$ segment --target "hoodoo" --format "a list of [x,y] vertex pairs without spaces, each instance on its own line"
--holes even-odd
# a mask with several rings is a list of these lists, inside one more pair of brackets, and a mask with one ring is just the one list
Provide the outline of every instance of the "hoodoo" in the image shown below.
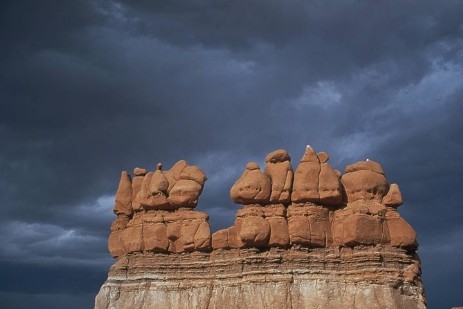
[[329,166],[327,152],[316,152],[308,145],[297,167],[293,169],[290,156],[286,150],[277,149],[266,156],[264,170],[255,162],[247,163],[243,173],[231,188],[230,197],[235,203],[243,205],[238,211],[233,226],[211,233],[207,214],[194,210],[207,178],[201,169],[181,160],[165,173],[159,164],[153,172],[140,168],[135,168],[133,177],[123,171],[116,194],[114,212],[117,217],[111,226],[108,248],[111,254],[116,260],[96,298],[95,308],[217,308],[427,308],[422,282],[420,261],[416,251],[418,247],[415,231],[400,215],[397,209],[403,203],[399,185],[389,183],[380,164],[371,160],[361,161],[347,166],[343,174]]

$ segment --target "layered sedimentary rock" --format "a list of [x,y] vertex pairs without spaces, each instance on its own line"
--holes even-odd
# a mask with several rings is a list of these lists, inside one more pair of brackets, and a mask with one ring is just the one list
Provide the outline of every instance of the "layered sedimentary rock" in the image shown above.
[[183,160],[176,163],[169,171],[163,172],[160,164],[153,173],[136,167],[133,178],[123,171],[116,195],[114,212],[117,216],[111,227],[109,247],[111,253],[117,260],[110,270],[108,278],[97,296],[95,308],[426,308],[426,303],[421,278],[420,262],[416,252],[418,245],[415,231],[400,215],[397,208],[403,203],[399,185],[389,183],[380,164],[371,160],[361,161],[347,166],[343,174],[329,166],[329,155],[325,152],[316,152],[308,145],[295,171],[288,152],[280,148],[266,155],[264,171],[256,162],[250,162],[230,190],[231,199],[243,207],[237,211],[234,225],[211,234],[207,214],[194,210],[207,178],[198,167],[189,165]]
[[420,269],[418,259],[407,252],[393,247],[365,247],[351,248],[345,247],[340,249],[334,248],[323,248],[315,250],[295,250],[273,249],[261,251],[255,249],[229,250],[215,250],[210,253],[199,253],[183,255],[151,254],[127,256],[119,259],[111,268],[108,279],[101,289],[96,299],[96,308],[237,308],[241,309],[264,308],[319,308],[323,309],[344,308],[426,308],[419,275]]

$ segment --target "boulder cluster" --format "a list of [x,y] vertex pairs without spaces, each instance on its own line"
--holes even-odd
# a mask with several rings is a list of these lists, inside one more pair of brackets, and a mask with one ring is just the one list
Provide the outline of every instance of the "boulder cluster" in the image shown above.
[[196,206],[207,177],[203,171],[195,166],[188,165],[186,161],[180,160],[169,170],[163,173],[161,164],[157,165],[155,171],[149,172],[142,168],[135,168],[133,178],[123,170],[116,195],[114,209],[117,218],[112,224],[108,247],[112,256],[117,257],[130,253],[147,251],[158,252],[170,252],[174,253],[209,250],[211,246],[211,235],[207,214],[193,210]]
[[234,202],[243,206],[238,212],[233,226],[211,234],[207,213],[194,211],[207,177],[198,167],[189,165],[183,159],[164,173],[159,163],[153,173],[141,168],[134,168],[133,177],[123,171],[116,195],[114,209],[117,219],[113,222],[109,239],[109,249],[112,256],[117,257],[138,252],[179,253],[183,252],[237,249],[243,248],[296,247],[321,248],[334,246],[387,245],[413,250],[417,248],[416,233],[396,210],[403,202],[398,184],[389,184],[379,163],[369,160],[357,162],[346,167],[343,174],[329,165],[329,155],[325,152],[316,152],[309,145],[294,172],[288,152],[282,149],[271,152],[265,159],[265,167],[262,172],[257,162],[248,163],[243,173],[231,188],[230,195]]
[[283,149],[277,150],[267,155],[264,172],[256,162],[248,163],[245,170],[230,190],[230,195],[235,203],[245,205],[238,212],[233,226],[216,232],[212,236],[212,249],[228,249],[252,247],[258,248],[300,246],[315,248],[320,247],[370,245],[390,245],[412,250],[417,246],[415,230],[397,213],[397,207],[403,203],[398,184],[389,184],[379,163],[369,160],[357,162],[346,167],[344,174],[332,168],[328,163],[329,157],[326,152],[315,153],[312,147],[308,146],[297,168],[293,173],[289,154]]

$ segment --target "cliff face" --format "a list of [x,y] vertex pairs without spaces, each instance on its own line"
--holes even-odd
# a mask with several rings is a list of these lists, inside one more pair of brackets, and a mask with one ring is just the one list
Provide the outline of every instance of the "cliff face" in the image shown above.
[[270,308],[425,308],[423,289],[419,280],[419,261],[416,256],[411,256],[405,251],[389,247],[373,247],[306,250],[302,249],[272,249],[263,252],[254,249],[214,251],[210,253],[196,253],[179,255],[157,254],[144,254],[127,256],[118,260],[111,268],[108,279],[101,289],[96,299],[96,308]]
[[160,165],[153,173],[137,168],[133,179],[123,171],[117,194],[114,212],[119,217],[114,221],[108,249],[117,260],[110,270],[108,277],[96,298],[95,308],[426,308],[426,303],[421,278],[420,262],[416,254],[417,244],[414,230],[395,209],[403,203],[398,185],[388,183],[382,168],[378,163],[368,160],[349,165],[343,174],[331,168],[327,162],[329,158],[325,152],[316,153],[308,146],[298,166],[293,172],[288,153],[281,149],[267,155],[265,170],[261,171],[258,164],[251,162],[230,190],[230,196],[237,203],[245,205],[238,212],[234,225],[211,235],[207,215],[193,210],[207,178],[200,169],[180,160],[170,171],[162,172]]

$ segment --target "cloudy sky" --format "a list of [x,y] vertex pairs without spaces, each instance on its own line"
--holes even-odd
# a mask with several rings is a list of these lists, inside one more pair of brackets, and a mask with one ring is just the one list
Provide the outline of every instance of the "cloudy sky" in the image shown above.
[[463,211],[460,192],[463,179],[463,5],[460,1],[195,1],[13,0],[0,2],[0,222],[0,303],[10,308],[54,308],[90,308],[113,260],[107,252],[106,241],[113,216],[112,205],[121,170],[131,170],[137,166],[153,169],[158,161],[168,168],[181,158],[204,169],[209,178],[197,209],[209,212],[213,230],[231,225],[238,207],[230,200],[227,192],[248,161],[262,162],[267,153],[279,148],[287,148],[297,165],[307,143],[329,153],[332,165],[342,170],[347,164],[368,158],[382,163],[389,180],[400,184],[405,201],[399,211],[418,231],[424,279],[430,308],[445,308],[463,304],[461,279],[463,275]]

